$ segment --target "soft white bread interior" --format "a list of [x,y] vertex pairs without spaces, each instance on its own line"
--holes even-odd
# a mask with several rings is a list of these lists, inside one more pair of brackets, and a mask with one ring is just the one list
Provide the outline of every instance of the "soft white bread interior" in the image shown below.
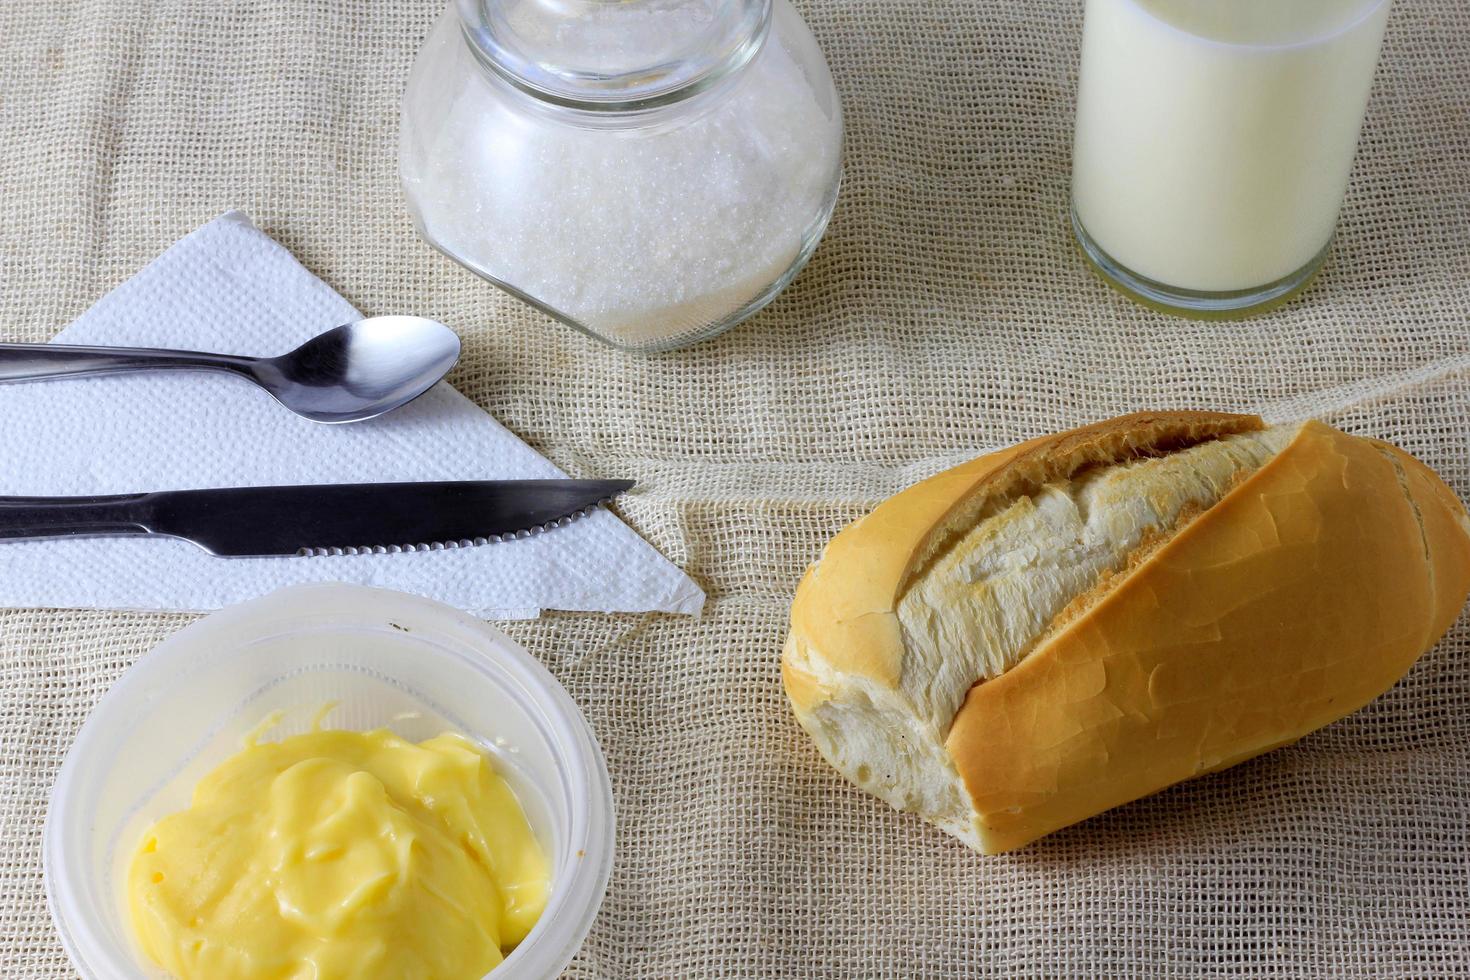
[[898,808],[917,812],[984,853],[1010,849],[1102,810],[1290,741],[1355,709],[1391,685],[1454,620],[1470,588],[1470,525],[1459,502],[1426,467],[1390,446],[1344,435],[1318,423],[1266,429],[1256,417],[1204,413],[1133,415],[1024,444],[956,468],[897,495],[835,538],[798,588],[782,672],[797,717],[835,768]]

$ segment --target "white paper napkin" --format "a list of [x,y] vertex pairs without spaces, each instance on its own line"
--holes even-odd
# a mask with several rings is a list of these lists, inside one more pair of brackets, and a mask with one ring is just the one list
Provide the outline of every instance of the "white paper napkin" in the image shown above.
[[[444,382],[408,406],[374,421],[330,427],[299,419],[246,381],[207,373],[163,372],[0,386],[0,495],[77,495],[210,487],[392,481],[560,477],[561,472]],[[445,552],[309,558],[220,559],[180,540],[119,538],[0,542],[0,605],[206,611],[304,581],[341,581],[391,587],[432,597],[487,618],[532,618],[541,610],[698,612],[705,598],[699,587],[608,511],[553,532],[513,542]],[[273,355],[287,351],[322,330],[359,317],[354,309],[239,212],[231,212],[186,237],[57,335],[60,343],[183,348],[228,353]]]

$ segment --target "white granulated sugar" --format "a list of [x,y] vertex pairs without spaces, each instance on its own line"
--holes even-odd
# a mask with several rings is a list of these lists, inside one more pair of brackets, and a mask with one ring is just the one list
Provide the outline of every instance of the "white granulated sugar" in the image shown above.
[[423,175],[404,174],[415,186],[426,234],[462,260],[615,342],[639,347],[687,335],[740,310],[790,269],[830,194],[839,148],[837,122],[818,103],[797,62],[774,34],[727,91],[713,91],[660,111],[639,129],[619,123],[591,126],[511,104],[525,101],[476,76],[455,94]]

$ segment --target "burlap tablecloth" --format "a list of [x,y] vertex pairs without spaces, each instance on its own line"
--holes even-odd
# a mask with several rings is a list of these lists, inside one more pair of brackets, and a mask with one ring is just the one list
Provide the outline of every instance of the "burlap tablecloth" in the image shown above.
[[[646,488],[622,512],[711,594],[703,618],[558,616],[509,628],[566,683],[595,725],[609,758],[620,817],[617,865],[600,920],[569,974],[576,977],[1435,976],[1470,975],[1470,631],[1460,626],[1382,700],[1298,745],[1095,819],[1014,855],[987,859],[839,781],[788,716],[776,670],[788,600],[800,572],[832,533],[898,487],[980,450],[1139,407],[1261,409],[1281,419],[1313,414],[1411,448],[1469,497],[1466,422],[1470,407],[1470,11],[1461,0],[1400,0],[1335,252],[1317,286],[1285,311],[1246,323],[1209,325],[1154,316],[1109,293],[1080,263],[1065,220],[1080,0],[806,0],[800,6],[824,46],[843,96],[848,127],[846,188],[825,242],[804,274],[765,314],[710,344],[656,359],[620,355],[546,320],[450,264],[414,237],[394,177],[397,104],[408,64],[440,0],[10,0],[0,21],[0,336],[41,341],[174,240],[228,207],[241,206],[363,310],[437,316],[466,332],[466,354],[452,381],[553,460],[579,476],[635,476]],[[121,670],[189,617],[20,609],[0,614],[0,971],[7,977],[72,977],[46,913],[39,848],[49,784],[75,730]]]

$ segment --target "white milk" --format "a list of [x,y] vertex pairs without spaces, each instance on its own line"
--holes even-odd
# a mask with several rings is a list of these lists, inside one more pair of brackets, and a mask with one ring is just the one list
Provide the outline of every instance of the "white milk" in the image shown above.
[[1077,219],[1099,247],[1128,271],[1179,289],[1202,292],[1248,291],[1309,270],[1331,239],[1353,159],[1390,4],[1388,0],[1087,0],[1074,155],[1073,193]]

